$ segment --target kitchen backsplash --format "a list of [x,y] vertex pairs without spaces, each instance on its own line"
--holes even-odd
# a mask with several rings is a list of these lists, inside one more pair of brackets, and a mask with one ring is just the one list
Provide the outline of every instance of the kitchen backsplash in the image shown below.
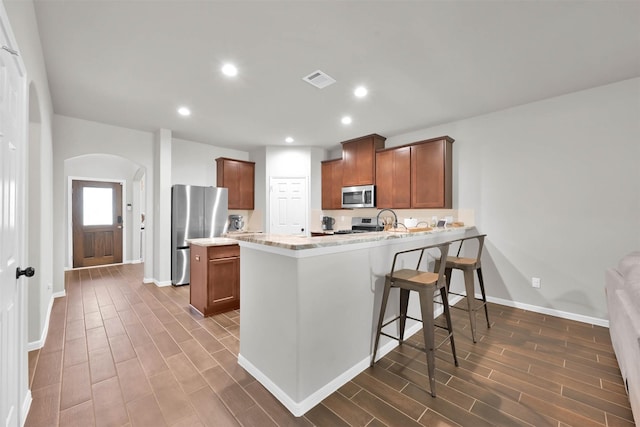
[[[406,218],[416,218],[418,222],[425,221],[430,223],[434,216],[441,220],[447,217],[452,217],[453,221],[460,221],[467,225],[471,226],[475,225],[473,209],[394,209],[400,223]],[[351,217],[376,217],[380,209],[373,208],[371,209],[333,210],[313,210],[311,218],[311,231],[317,231],[321,230],[321,220],[322,216],[330,216],[335,219],[334,230],[351,229]],[[387,211],[384,216],[390,215]]]

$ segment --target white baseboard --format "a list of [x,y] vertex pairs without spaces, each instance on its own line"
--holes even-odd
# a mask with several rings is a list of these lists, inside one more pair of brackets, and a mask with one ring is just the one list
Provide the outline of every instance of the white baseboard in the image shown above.
[[26,419],[29,412],[32,401],[32,397],[31,390],[27,388],[27,391],[23,400],[21,407],[21,412],[20,425],[23,426],[25,425]]
[[[487,297],[487,301],[497,304],[517,308],[542,314],[544,314],[585,323],[609,328],[609,320],[562,311],[544,307],[536,306],[520,302],[491,297]],[[481,294],[477,294],[475,298],[481,298]]]
[[31,342],[27,342],[27,351],[31,351],[39,349],[43,347],[45,343],[48,332],[49,327],[49,323],[54,299],[66,296],[66,292],[67,291],[63,290],[58,292],[53,293],[50,299],[47,310],[44,326],[42,331],[41,336],[38,340]]
[[[296,417],[300,417],[323,400],[366,369],[370,366],[372,353],[363,359],[300,402],[294,400],[274,383],[248,360],[240,354],[238,356],[238,364],[246,370],[253,376]],[[394,339],[379,347],[377,354],[376,361],[383,357],[399,345]],[[419,321],[405,330],[405,340],[421,330],[423,325]],[[442,306],[437,306],[434,311],[434,317],[439,316],[443,311]],[[456,296],[450,300],[450,305],[457,303],[463,297]]]
[[155,279],[153,279],[153,283],[158,287],[162,287],[171,286],[172,284],[173,283],[169,280],[170,281],[159,281]]
[[370,365],[370,356],[364,359],[356,364],[302,401],[298,402],[293,399],[273,382],[250,362],[240,354],[238,356],[238,364],[253,376],[296,417],[302,416],[308,411],[364,370]]
[[152,283],[156,285],[158,287],[162,287],[171,286],[172,284],[171,280],[167,281],[158,281],[157,279],[153,278],[145,278],[147,277],[143,278],[143,283],[147,284]]

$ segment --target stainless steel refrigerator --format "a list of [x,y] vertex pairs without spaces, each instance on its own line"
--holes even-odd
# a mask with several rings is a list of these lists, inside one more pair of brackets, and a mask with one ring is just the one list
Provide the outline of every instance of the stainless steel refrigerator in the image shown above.
[[228,211],[228,189],[224,188],[183,185],[173,185],[172,190],[172,227],[171,231],[172,241],[171,272],[173,285],[184,285],[190,283],[190,251],[187,239],[218,237],[225,233],[228,225],[227,221]]

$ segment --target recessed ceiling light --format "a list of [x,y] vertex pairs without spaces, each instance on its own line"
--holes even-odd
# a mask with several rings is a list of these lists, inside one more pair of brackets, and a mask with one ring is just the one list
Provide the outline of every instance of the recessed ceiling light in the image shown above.
[[291,137],[286,137],[285,140],[286,143],[293,143],[294,141],[295,140]]
[[365,97],[368,93],[368,92],[367,88],[363,86],[359,86],[354,90],[354,94],[355,96],[360,98]]
[[348,116],[344,116],[343,118],[342,116],[341,122],[345,125],[347,125],[352,123],[352,118]]
[[177,110],[180,115],[185,116],[189,116],[191,113],[190,109],[186,107],[181,107]]
[[237,75],[238,71],[238,69],[233,64],[227,63],[228,64],[224,64],[221,70],[226,76],[228,76],[232,77]]

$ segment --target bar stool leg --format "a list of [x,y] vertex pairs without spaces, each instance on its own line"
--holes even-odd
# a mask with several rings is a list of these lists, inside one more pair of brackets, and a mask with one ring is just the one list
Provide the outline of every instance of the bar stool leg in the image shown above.
[[450,287],[452,272],[452,268],[445,268],[445,272],[446,290],[448,294]]
[[484,283],[481,268],[477,268],[476,272],[478,277],[483,303],[484,301],[484,309],[487,323],[487,327],[489,328],[491,327],[488,314],[488,308],[486,302],[486,297]]
[[466,297],[468,308],[470,320],[472,337],[474,343],[476,343],[476,319],[474,305],[475,307],[475,302],[474,279],[473,270],[464,270],[464,278],[466,293]]
[[400,311],[399,328],[400,326],[399,335],[399,343],[402,344],[404,337],[405,329],[406,325],[406,321],[410,291],[411,290],[400,288]]
[[450,335],[450,343],[455,365],[455,366],[459,366],[456,353],[454,340],[453,333],[453,328],[450,314],[450,310],[447,292],[443,286],[440,290],[441,296],[443,303],[445,318],[447,322],[447,328]]
[[382,325],[384,320],[384,316],[385,312],[391,287],[390,279],[386,279],[385,282],[381,304],[381,308],[379,318],[377,329],[371,366],[373,366],[376,360],[376,356],[380,337]]
[[433,287],[419,292],[422,319],[423,323],[423,330],[425,345],[425,349],[428,367],[428,373],[430,384],[430,388],[432,397],[436,397],[435,368],[435,355],[434,332],[434,318],[433,295]]

